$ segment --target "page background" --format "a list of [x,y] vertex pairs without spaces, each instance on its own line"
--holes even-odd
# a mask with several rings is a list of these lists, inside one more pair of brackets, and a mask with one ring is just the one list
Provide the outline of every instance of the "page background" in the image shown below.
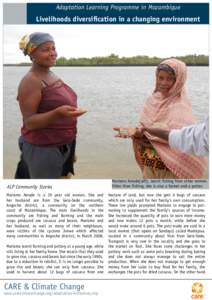
[[[85,283],[91,289],[95,289],[96,287],[100,294],[98,299],[127,299],[131,298],[136,300],[139,299],[161,299],[168,300],[191,299],[191,287],[194,281],[192,280],[177,280],[173,281],[169,280],[162,280],[154,281],[145,280],[127,281],[127,282],[119,280],[120,281],[90,281]],[[208,253],[212,253],[211,236],[212,221],[211,214],[212,209],[211,198],[211,190],[209,190],[207,194],[207,213],[208,211],[207,219]],[[211,299],[212,294],[211,290],[212,270],[212,260],[209,255],[207,264],[210,269],[209,271],[210,281],[202,281],[205,289],[205,299]],[[90,190],[90,181],[77,180],[69,183],[69,188],[73,191],[79,191],[83,185],[84,188]],[[107,192],[110,188],[110,181],[95,181],[95,186],[99,186],[100,190]],[[0,227],[1,245],[5,242],[2,239],[3,234],[4,216],[3,214],[0,218]],[[3,195],[6,191],[6,185],[14,183],[13,180],[3,180],[1,191]],[[4,213],[5,203],[3,198],[0,203],[0,209],[1,213]],[[2,174],[2,160],[1,158],[0,163],[1,176]],[[190,2],[192,3],[200,1],[187,1],[189,0],[180,2]],[[210,53],[211,51],[211,38],[209,38],[210,44]],[[3,134],[1,134],[1,145],[3,145],[2,138]],[[1,106],[1,122],[2,120],[2,104]],[[2,252],[2,246],[0,252],[1,257],[3,257]],[[15,298],[19,300],[23,298],[23,296]],[[115,2],[129,2],[127,1],[112,1]],[[1,260],[1,267],[5,263]],[[93,0],[93,4],[95,2],[99,3],[99,1]],[[24,1],[12,1],[19,3]],[[56,1],[44,1],[47,2],[58,2]],[[6,300],[11,298],[9,297],[5,297]],[[210,171],[211,169],[211,159],[210,161]],[[85,0],[82,2],[91,2]],[[133,0],[133,2],[142,2]],[[171,1],[177,3],[180,1]],[[211,75],[210,77],[210,86],[211,84]],[[154,3],[162,1],[154,1]],[[7,3],[11,1],[3,1]],[[30,1],[34,3],[38,1]],[[18,180],[14,182],[18,184]],[[24,181],[20,183],[24,185]],[[31,298],[37,299],[37,297],[33,297]],[[2,54],[1,56],[1,63],[2,61]],[[106,0],[101,2],[107,2]],[[2,72],[1,74],[1,80],[2,78]],[[1,90],[1,96],[2,94],[2,88]],[[210,113],[211,111],[211,105],[210,107]],[[11,299],[15,299],[12,296]],[[86,298],[90,300],[90,297]],[[62,189],[63,184],[61,184]],[[1,274],[2,279],[3,274]],[[194,34],[195,36],[195,29]],[[2,287],[2,280],[1,285]]]

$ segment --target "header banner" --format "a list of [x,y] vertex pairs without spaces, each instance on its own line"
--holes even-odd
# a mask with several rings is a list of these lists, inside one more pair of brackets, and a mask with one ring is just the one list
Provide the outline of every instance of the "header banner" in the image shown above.
[[209,24],[209,3],[27,3],[27,24],[133,24],[162,24]]

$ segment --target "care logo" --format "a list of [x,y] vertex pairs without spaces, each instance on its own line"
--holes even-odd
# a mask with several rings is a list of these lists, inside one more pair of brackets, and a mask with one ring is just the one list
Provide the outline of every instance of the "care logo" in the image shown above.
[[204,297],[202,293],[203,291],[203,285],[201,283],[197,282],[195,282],[192,286],[192,294],[191,298],[194,299],[204,299]]

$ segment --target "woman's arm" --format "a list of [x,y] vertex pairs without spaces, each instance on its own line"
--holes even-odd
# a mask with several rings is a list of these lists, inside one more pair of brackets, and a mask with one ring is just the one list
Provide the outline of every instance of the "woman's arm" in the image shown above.
[[168,140],[170,131],[168,130],[158,128],[154,128],[154,127],[152,128],[145,128],[145,132],[146,131],[152,135],[158,137],[162,139],[168,143]]
[[18,89],[18,97],[20,109],[22,113],[24,123],[27,128],[32,130],[44,128],[56,120],[61,117],[76,117],[76,108],[67,105],[63,105],[51,111],[44,113],[37,113],[38,109],[41,99],[41,92],[42,86],[40,80],[31,74],[25,77],[21,82]]

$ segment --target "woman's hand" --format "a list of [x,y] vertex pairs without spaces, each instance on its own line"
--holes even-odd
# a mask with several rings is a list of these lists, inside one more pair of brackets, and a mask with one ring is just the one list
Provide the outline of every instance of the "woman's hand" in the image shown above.
[[125,138],[142,138],[143,134],[143,130],[138,128],[130,128],[120,127],[116,127],[112,129],[116,131],[117,131],[118,134],[114,136],[116,137]]
[[152,148],[153,150],[153,147],[149,140],[147,138],[143,133],[145,129],[143,128],[145,127],[139,128],[130,128],[120,127],[116,127],[112,129],[116,131],[117,131],[118,134],[115,135],[115,137],[124,138],[130,138],[138,140],[139,144],[143,147],[148,148]]
[[78,108],[67,105],[63,105],[61,106],[57,108],[56,107],[56,111],[60,117],[70,117],[75,118],[80,116],[87,112],[86,110],[82,109],[78,109]]
[[128,138],[130,137],[130,133],[133,133],[133,128],[117,127],[116,127],[112,129],[118,133],[114,136],[116,137],[123,138]]

